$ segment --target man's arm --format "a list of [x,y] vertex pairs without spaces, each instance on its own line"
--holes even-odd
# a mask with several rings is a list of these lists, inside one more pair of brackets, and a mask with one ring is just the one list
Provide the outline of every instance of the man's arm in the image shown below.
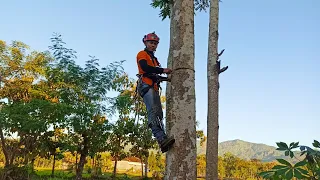
[[162,74],[164,70],[163,68],[150,66],[148,65],[146,60],[142,59],[139,61],[139,64],[142,70],[147,73],[153,73]]

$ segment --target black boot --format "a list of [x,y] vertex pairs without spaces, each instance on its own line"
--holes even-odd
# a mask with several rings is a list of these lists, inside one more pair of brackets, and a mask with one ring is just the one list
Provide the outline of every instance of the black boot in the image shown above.
[[174,144],[175,140],[173,137],[168,137],[170,138],[165,137],[165,139],[161,141],[160,146],[162,153],[164,153],[168,151],[172,146]]

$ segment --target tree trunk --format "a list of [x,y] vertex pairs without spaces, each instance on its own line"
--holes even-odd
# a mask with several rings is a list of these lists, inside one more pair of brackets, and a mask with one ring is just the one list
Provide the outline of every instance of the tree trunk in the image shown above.
[[119,158],[115,157],[115,161],[113,173],[112,178],[114,180],[116,179],[117,165],[118,159]]
[[172,65],[173,69],[170,92],[172,100],[170,116],[170,126],[167,127],[169,136],[174,136],[175,140],[176,140],[173,148],[167,152],[167,162],[165,179],[182,179],[195,180],[197,176],[196,163],[196,131],[195,108],[195,83],[194,60],[194,0],[176,0],[173,5],[172,12],[172,43],[171,50],[172,48]]
[[34,168],[35,157],[32,157],[31,162],[31,172],[34,173],[35,173]]
[[91,174],[95,174],[96,171],[95,168],[96,170],[95,165],[95,157],[93,155],[92,160],[92,170]]
[[[168,129],[171,129],[172,127],[172,120],[171,116],[172,106],[171,86],[171,82],[169,81],[167,81],[166,90],[166,127],[168,133]],[[172,68],[173,50],[173,22],[172,18],[170,18],[170,44],[167,63],[167,68],[173,69]],[[171,13],[170,17],[173,17],[172,16],[172,10],[173,6],[172,4],[170,5]],[[171,75],[169,73],[168,78],[171,79]]]
[[26,165],[29,163],[29,157],[27,155],[28,152],[25,152],[24,155],[24,159],[23,157],[24,161],[23,164]]
[[77,172],[78,166],[78,153],[77,151],[75,155],[76,157],[75,168]]
[[208,73],[207,77],[208,87],[208,104],[207,127],[207,138],[206,161],[206,180],[218,180],[218,133],[219,127],[218,114],[219,110],[218,105],[219,81],[219,70],[217,66],[218,52],[218,31],[219,9],[219,0],[210,0],[210,18],[209,27],[208,58],[207,69]]
[[81,151],[80,155],[80,159],[77,170],[76,171],[76,180],[82,180],[82,174],[86,158],[88,154],[88,137],[85,135],[83,135],[83,149]]
[[148,155],[145,159],[145,163],[143,164],[145,164],[144,169],[145,173],[144,174],[147,179],[148,175]]
[[53,158],[52,172],[51,176],[52,175],[53,178],[54,176],[55,165],[56,159],[56,153],[54,153]]
[[142,172],[141,177],[145,176],[144,175],[144,170],[143,165],[143,161],[142,157],[140,158],[141,164],[141,174]]
[[81,152],[80,160],[78,166],[76,173],[76,180],[82,180],[82,174],[86,158],[86,154]]
[[11,153],[10,162],[9,160],[9,165],[13,165],[13,164],[15,157],[16,149],[14,149]]
[[5,167],[9,167],[7,166],[11,165],[10,162],[9,154],[6,147],[6,144],[2,128],[0,128],[0,135],[2,148],[5,158]]

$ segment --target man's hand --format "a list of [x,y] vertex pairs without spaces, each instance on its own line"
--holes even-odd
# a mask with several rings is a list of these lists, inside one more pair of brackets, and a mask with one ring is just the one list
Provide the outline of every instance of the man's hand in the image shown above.
[[170,74],[172,71],[170,68],[164,68],[163,73]]

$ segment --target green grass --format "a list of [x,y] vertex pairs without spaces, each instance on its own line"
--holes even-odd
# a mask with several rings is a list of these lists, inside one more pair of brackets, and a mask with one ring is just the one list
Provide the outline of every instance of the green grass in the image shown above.
[[[35,173],[30,175],[29,179],[36,180],[73,180],[75,177],[75,172],[68,171],[66,170],[56,169],[54,173],[54,177],[51,177],[51,169],[41,168],[35,168]],[[119,172],[117,172],[116,179],[119,180],[139,180],[144,179],[141,177],[141,173],[133,173],[122,171]],[[85,171],[84,171],[82,175],[83,179],[90,180],[107,180],[112,179],[112,172],[105,172],[101,175],[97,177],[91,177],[91,174],[90,174]],[[0,177],[1,175],[3,170],[4,169],[0,168]],[[20,171],[16,171],[14,177],[17,173],[21,175]],[[149,177],[152,175],[148,173]],[[13,177],[11,173],[10,177]],[[24,175],[27,176],[27,175],[28,174]]]
[[[50,178],[51,174],[51,169],[36,169],[37,178],[39,178],[37,180],[43,179],[52,180],[60,180],[64,179],[67,180],[72,179],[75,177],[75,173],[69,171],[56,169],[54,174],[55,174],[54,178]],[[141,173],[133,173],[123,172],[119,171],[121,172],[117,172],[116,179],[121,180],[135,180],[142,179],[141,177]],[[84,172],[82,175],[84,179],[104,179],[106,180],[111,179],[112,173],[113,172],[104,172],[103,175],[102,175],[97,178],[91,178],[91,175],[88,173],[84,171]]]
[[[47,168],[36,168],[35,170],[35,174],[30,176],[29,179],[36,180],[74,180],[75,177],[75,173],[66,170],[56,169],[54,175],[55,173],[55,177],[51,177],[51,169]],[[117,174],[116,179],[119,180],[144,180],[141,176],[141,172],[131,173],[133,172],[118,171]],[[91,178],[91,175],[85,171],[84,171],[82,175],[85,180],[111,180],[112,172],[104,172],[103,175],[102,175],[97,178]],[[197,180],[205,180],[202,178],[197,178]],[[148,177],[151,177],[151,173],[148,173]],[[1,171],[0,173],[0,180],[1,178]],[[0,171],[4,169],[0,168]],[[153,178],[149,178],[147,179],[151,179]]]

